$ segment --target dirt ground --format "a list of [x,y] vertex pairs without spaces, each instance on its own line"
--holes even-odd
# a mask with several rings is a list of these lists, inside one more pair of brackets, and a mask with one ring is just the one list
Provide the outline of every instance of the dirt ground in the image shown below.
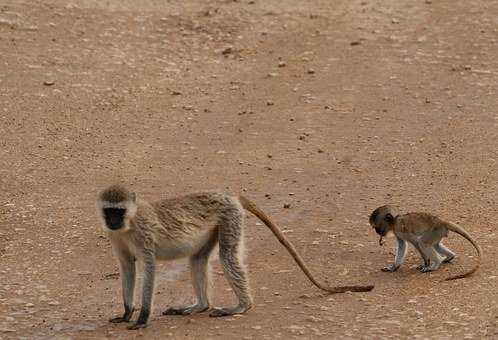
[[[422,338],[445,339],[498,338],[498,234],[496,227],[498,220],[498,95],[498,1],[486,0],[366,0],[262,1],[195,0],[185,1],[159,0],[2,0],[0,8],[0,339],[162,339],[261,339]],[[215,319],[202,314],[185,317],[161,317],[161,310],[192,301],[193,295],[185,260],[160,265],[154,309],[149,328],[132,332],[106,321],[122,311],[118,270],[95,212],[95,195],[103,186],[118,181],[126,183],[148,200],[216,188],[244,194],[258,203],[282,227],[316,273],[333,284],[372,283],[376,288],[370,293],[325,295],[310,284],[272,234],[252,216],[247,221],[247,256],[255,307],[243,316]],[[368,214],[384,203],[398,204],[404,211],[427,210],[465,226],[480,243],[485,255],[481,269],[472,278],[442,283],[443,278],[471,267],[477,259],[471,245],[452,234],[447,242],[460,256],[435,273],[421,274],[415,268],[419,260],[411,249],[405,266],[396,273],[384,273],[379,270],[393,259],[393,238],[382,248],[368,224]],[[214,305],[234,304],[234,298],[213,255]]]

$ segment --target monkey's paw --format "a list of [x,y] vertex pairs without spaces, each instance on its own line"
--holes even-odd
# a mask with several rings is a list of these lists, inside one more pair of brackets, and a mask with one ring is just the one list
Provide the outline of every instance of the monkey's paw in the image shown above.
[[427,266],[424,266],[420,268],[420,271],[423,273],[429,272],[433,271],[433,269]]
[[209,314],[210,317],[222,317],[227,316],[235,314],[234,313],[224,308],[214,308]]
[[109,319],[109,322],[114,323],[118,323],[129,322],[129,319],[124,317],[123,317],[119,316],[121,317],[116,317]]
[[389,266],[388,266],[381,269],[381,271],[386,272],[394,272],[399,268],[397,267],[396,267],[393,265]]
[[193,306],[183,307],[171,307],[163,311],[162,315],[189,315],[206,311],[209,307],[210,306],[206,306],[192,305]]
[[134,324],[127,327],[128,330],[135,330],[147,327],[147,324],[145,323],[138,323],[138,322]]

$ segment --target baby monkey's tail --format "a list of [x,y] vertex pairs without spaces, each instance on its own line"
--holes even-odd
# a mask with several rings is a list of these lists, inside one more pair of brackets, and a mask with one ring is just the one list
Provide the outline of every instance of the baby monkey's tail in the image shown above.
[[478,261],[474,268],[469,271],[462,274],[455,275],[447,278],[444,280],[454,280],[464,278],[469,276],[475,273],[479,268],[481,263],[482,257],[482,251],[480,247],[468,233],[463,228],[456,224],[452,223],[448,223],[447,226],[448,230],[450,230],[460,235],[469,241],[473,245],[477,252],[478,256]]

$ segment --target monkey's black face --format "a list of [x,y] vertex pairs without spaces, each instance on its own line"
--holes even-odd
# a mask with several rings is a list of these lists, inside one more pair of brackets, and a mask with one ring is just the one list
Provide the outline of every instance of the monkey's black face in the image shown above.
[[375,229],[376,233],[381,236],[385,236],[390,230],[392,226],[395,222],[395,219],[392,214],[388,206],[383,206],[374,210],[370,216],[369,220],[371,227]]
[[389,231],[391,226],[390,226],[389,222],[384,219],[379,218],[375,221],[371,221],[370,224],[377,234],[381,236],[386,236]]
[[109,229],[113,230],[117,230],[123,227],[124,225],[124,218],[126,213],[126,209],[116,208],[107,208],[103,209],[106,225]]
[[386,236],[387,230],[387,228],[380,227],[378,226],[374,226],[374,228],[377,234],[381,236]]

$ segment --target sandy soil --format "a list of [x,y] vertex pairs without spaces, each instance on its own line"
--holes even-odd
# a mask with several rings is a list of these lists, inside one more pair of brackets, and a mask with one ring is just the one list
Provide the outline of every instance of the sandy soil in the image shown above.
[[[498,338],[497,198],[498,83],[498,1],[408,0],[221,1],[121,0],[3,0],[0,5],[0,338],[5,339],[99,339],[103,338],[242,339],[431,338],[435,339]],[[117,267],[96,216],[94,203],[97,190],[114,181],[123,181],[150,200],[205,189],[221,188],[251,197],[280,224],[317,274],[335,284],[375,283],[373,292],[325,296],[308,282],[273,236],[252,217],[247,220],[248,261],[255,307],[244,316],[214,319],[204,314],[185,317],[161,317],[164,308],[193,300],[185,261],[161,265],[151,326],[141,331],[127,331],[125,325],[110,325],[106,319],[122,311]],[[420,274],[415,268],[419,260],[412,250],[403,269],[392,275],[379,270],[392,260],[393,238],[382,248],[368,225],[368,215],[377,205],[396,202],[403,210],[426,210],[466,226],[480,243],[486,256],[481,269],[473,278],[443,283],[443,278],[471,267],[476,259],[472,246],[453,234],[447,242],[459,255],[455,262],[432,274]],[[235,302],[214,257],[214,305],[225,305]]]

